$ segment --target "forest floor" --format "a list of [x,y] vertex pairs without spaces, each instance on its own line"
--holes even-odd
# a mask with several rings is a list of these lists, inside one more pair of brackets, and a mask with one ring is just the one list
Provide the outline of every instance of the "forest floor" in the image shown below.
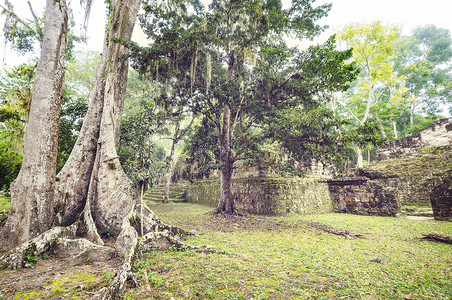
[[[163,221],[183,228],[195,234],[184,241],[190,245],[208,244],[222,251],[211,254],[171,250],[143,254],[134,264],[140,287],[129,287],[124,299],[452,299],[452,245],[421,240],[421,234],[435,232],[452,236],[452,222],[443,222],[432,220],[410,220],[403,217],[376,217],[341,214],[264,216],[248,215],[242,216],[212,215],[210,207],[185,203],[173,203],[165,204],[149,203],[151,207]],[[95,299],[101,296],[99,290],[110,282],[120,264],[119,260],[93,264],[71,266],[53,256],[39,259],[35,268],[12,271],[0,271],[0,299]],[[353,238],[332,234],[311,225],[318,223],[359,234],[365,238]]]

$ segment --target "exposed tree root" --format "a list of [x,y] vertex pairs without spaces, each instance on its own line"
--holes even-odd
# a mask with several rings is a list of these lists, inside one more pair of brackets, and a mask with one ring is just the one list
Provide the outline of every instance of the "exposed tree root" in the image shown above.
[[[205,245],[197,246],[188,246],[179,239],[189,234],[179,228],[161,223],[155,228],[160,231],[149,232],[140,238],[138,238],[137,230],[130,225],[129,228],[125,228],[121,234],[124,241],[130,241],[127,243],[119,243],[122,245],[128,244],[132,246],[127,248],[127,253],[121,268],[117,273],[112,284],[106,289],[103,299],[117,299],[121,298],[128,283],[130,283],[134,286],[137,286],[137,281],[133,272],[133,268],[134,260],[141,256],[146,252],[171,249],[181,250],[179,251],[190,250],[206,254],[218,252],[218,250],[213,247]],[[133,241],[135,243],[129,243]]]
[[137,241],[134,246],[130,247],[128,251],[129,253],[125,258],[121,268],[117,273],[112,283],[106,290],[104,295],[102,299],[120,299],[127,285],[127,281],[133,282],[135,286],[137,286],[137,282],[132,270],[133,262],[136,253],[136,249]]
[[69,227],[55,227],[32,239],[10,250],[0,258],[0,269],[15,269],[32,267],[39,256],[47,252],[50,252],[58,257],[65,258],[71,258],[71,263],[74,264],[90,262],[106,261],[112,258],[116,255],[113,248],[95,244],[83,238],[76,238],[77,229],[74,225]]
[[303,222],[306,224],[317,229],[319,229],[336,235],[340,235],[345,237],[348,238],[356,238],[365,239],[365,237],[359,234],[354,233],[350,232],[347,230],[338,229],[327,225],[315,222]]
[[440,242],[450,244],[452,244],[452,236],[436,233],[430,233],[426,234],[422,234],[423,238],[422,239],[436,242]]

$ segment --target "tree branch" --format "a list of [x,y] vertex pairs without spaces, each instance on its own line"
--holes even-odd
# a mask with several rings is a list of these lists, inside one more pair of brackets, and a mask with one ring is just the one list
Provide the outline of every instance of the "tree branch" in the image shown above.
[[336,101],[349,111],[349,112],[359,123],[359,124],[363,125],[363,122],[349,109],[346,105],[346,104],[339,100]]
[[[6,17],[11,17],[15,19],[16,21],[20,23],[28,29],[32,31],[35,37],[39,42],[40,43],[42,43],[42,39],[43,39],[42,35],[38,34],[36,30],[34,29],[24,21],[20,18],[14,12],[11,8],[13,8],[13,6],[7,1],[5,2],[11,6],[8,8],[0,4],[0,8],[4,9],[3,10],[3,13],[9,15]],[[39,27],[37,22],[35,26]]]

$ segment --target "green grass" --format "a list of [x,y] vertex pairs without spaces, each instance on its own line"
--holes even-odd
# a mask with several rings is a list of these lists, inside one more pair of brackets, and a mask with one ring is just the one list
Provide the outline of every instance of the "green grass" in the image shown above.
[[[2,224],[7,217],[7,213],[9,212],[11,205],[11,198],[4,195],[5,194],[0,193],[0,225],[3,225]],[[1,226],[0,227],[1,229]]]
[[0,194],[0,213],[4,212],[8,212],[10,210],[11,202],[11,198],[4,195],[5,194]]
[[[183,252],[169,251],[148,253],[139,260],[135,266],[142,285],[129,291],[126,297],[141,299],[341,299],[404,299],[410,292],[413,299],[452,299],[452,246],[420,240],[421,233],[435,232],[452,235],[452,222],[407,220],[403,218],[375,217],[341,214],[309,215],[305,216],[293,214],[277,217],[251,216],[246,217],[226,216],[214,216],[206,213],[212,208],[191,204],[170,204],[154,204],[150,206],[163,221],[196,232],[196,236],[189,237],[185,242],[191,245],[209,244],[223,250],[226,254],[216,253],[207,255],[188,251]],[[365,235],[366,239],[348,239],[323,232],[308,226],[302,221],[314,221]],[[376,257],[384,259],[384,264],[370,261]]]

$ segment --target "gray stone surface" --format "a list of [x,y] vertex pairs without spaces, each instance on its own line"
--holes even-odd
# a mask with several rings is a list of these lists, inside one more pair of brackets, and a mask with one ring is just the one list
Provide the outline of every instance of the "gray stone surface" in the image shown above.
[[382,161],[390,159],[397,159],[422,156],[422,149],[426,148],[435,147],[452,146],[452,117],[450,118],[441,119],[434,122],[425,129],[405,137],[387,141],[384,145],[377,149],[377,161]]

